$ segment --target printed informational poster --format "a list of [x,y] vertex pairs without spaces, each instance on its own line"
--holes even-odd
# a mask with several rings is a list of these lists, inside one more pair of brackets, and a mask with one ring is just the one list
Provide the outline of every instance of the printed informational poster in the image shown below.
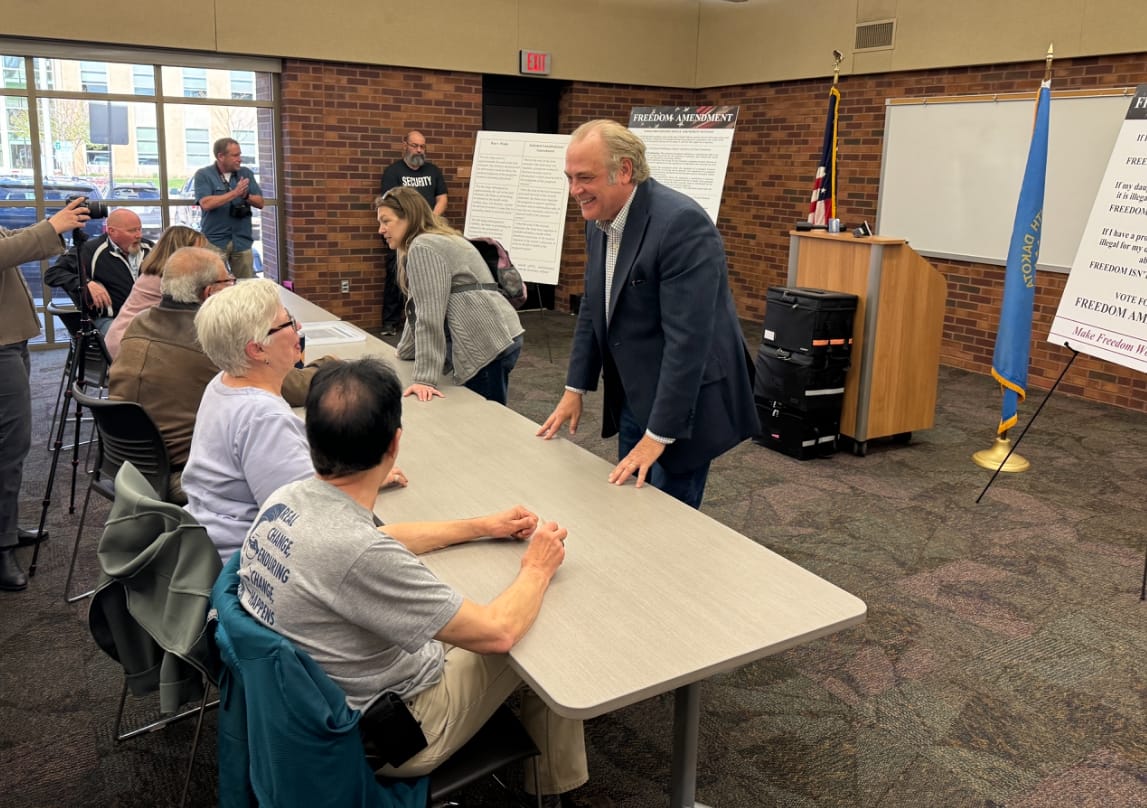
[[1138,87],[1116,141],[1087,224],[1048,338],[1051,342],[1140,371],[1147,371],[1147,83]]
[[629,129],[641,137],[646,146],[646,156],[654,179],[689,196],[699,203],[716,223],[718,215],[739,106],[668,107],[635,107],[630,114]]
[[569,135],[479,131],[477,137],[472,168],[464,231],[467,238],[488,237],[500,241],[506,248],[515,266],[527,283],[557,284],[568,201],[568,190],[564,172],[564,161]]

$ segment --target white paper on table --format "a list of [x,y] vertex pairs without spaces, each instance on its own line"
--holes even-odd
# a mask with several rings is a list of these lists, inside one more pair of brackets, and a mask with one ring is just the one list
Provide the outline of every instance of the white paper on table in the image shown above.
[[360,329],[348,323],[339,321],[326,321],[324,322],[310,322],[302,324],[302,332],[305,337],[307,349],[319,345],[347,344],[366,341],[366,333]]

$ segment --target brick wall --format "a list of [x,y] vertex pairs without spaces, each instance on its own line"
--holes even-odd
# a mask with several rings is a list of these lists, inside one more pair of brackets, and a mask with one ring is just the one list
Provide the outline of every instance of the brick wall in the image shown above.
[[[409,128],[423,129],[430,143],[430,158],[444,169],[450,184],[449,219],[461,227],[475,132],[481,128],[481,77],[472,74],[288,60],[282,78],[288,275],[302,294],[343,317],[369,328],[381,325],[381,249],[370,207],[382,170],[398,156],[402,137]],[[729,255],[730,281],[742,317],[760,321],[767,287],[786,283],[789,230],[804,214],[820,149],[827,103],[826,80],[725,87],[698,91],[578,82],[571,83],[561,98],[560,131],[568,132],[586,120],[603,116],[626,122],[631,106],[653,105],[735,104],[741,106],[719,221]],[[1034,92],[1043,72],[1042,59],[1029,64],[962,68],[842,78],[839,133],[838,207],[846,223],[876,220],[886,98],[984,93]],[[950,284],[942,351],[942,363],[987,375],[990,368],[1003,281],[1003,267],[963,262],[935,261]],[[1060,385],[1063,392],[1147,412],[1147,377],[1082,355]],[[1044,342],[1066,280],[1063,274],[1042,272],[1037,278],[1030,386],[1048,388],[1065,365],[1069,352]],[[1056,61],[1056,90],[1132,86],[1147,76],[1147,54]],[[570,294],[582,291],[583,223],[573,206],[568,210],[561,277],[554,296],[558,309],[567,308]],[[353,293],[340,295],[337,282],[349,278]]]
[[[381,326],[383,251],[371,203],[378,192],[382,171],[401,155],[401,142],[407,131],[417,128],[427,136],[428,158],[445,172],[450,198],[447,217],[459,227],[464,218],[467,183],[475,133],[482,127],[482,77],[463,73],[286,60],[281,81],[285,189],[284,202],[287,259],[283,279],[291,278],[297,291],[319,305],[368,329]],[[350,294],[339,292],[342,279],[350,280]]]
[[[788,231],[807,210],[812,177],[819,160],[829,84],[822,80],[730,87],[698,92],[696,103],[741,105],[719,221],[729,254],[731,282],[743,317],[759,321],[763,313],[766,288],[787,281]],[[842,76],[838,151],[838,212],[847,224],[876,220],[886,98],[989,93],[1029,92],[1034,93],[1044,72],[1042,59],[1029,64],[963,68],[865,76]],[[989,374],[1005,273],[1001,266],[933,260],[949,283],[941,362],[982,374]],[[1060,391],[1098,401],[1147,412],[1147,376],[1081,354],[1063,380]],[[1062,273],[1043,272],[1037,278],[1029,387],[1048,389],[1067,363],[1071,352],[1045,342],[1067,277]],[[1135,86],[1147,72],[1147,53],[1114,57],[1055,61],[1054,89],[1081,89]],[[922,205],[927,202],[926,166],[922,168]]]

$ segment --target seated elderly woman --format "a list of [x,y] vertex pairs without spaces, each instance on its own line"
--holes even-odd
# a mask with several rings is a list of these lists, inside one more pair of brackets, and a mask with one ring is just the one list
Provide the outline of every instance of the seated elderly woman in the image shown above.
[[[301,356],[298,325],[281,302],[277,285],[268,280],[248,280],[209,296],[194,317],[200,346],[221,372],[207,385],[197,415],[188,460],[181,479],[189,512],[203,525],[225,564],[242,543],[262,504],[278,487],[315,476],[304,425],[281,396],[282,382]],[[386,533],[399,541],[430,547],[486,536],[530,536],[537,524],[537,516],[519,505],[501,512],[466,520],[388,524]],[[383,485],[407,485],[404,473],[395,467]]]
[[205,388],[196,419],[188,459],[181,478],[189,512],[203,525],[225,561],[239,547],[263,500],[280,486],[314,475],[303,424],[282,397],[282,382],[302,356],[297,324],[282,304],[277,286],[269,280],[250,280],[207,297],[194,319],[199,342],[209,359],[222,370]]

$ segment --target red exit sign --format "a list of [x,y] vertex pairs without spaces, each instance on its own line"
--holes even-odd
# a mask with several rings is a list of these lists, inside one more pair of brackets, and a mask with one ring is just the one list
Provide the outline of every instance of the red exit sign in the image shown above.
[[526,50],[520,50],[520,74],[546,75],[550,74],[551,56],[548,52],[542,52]]

